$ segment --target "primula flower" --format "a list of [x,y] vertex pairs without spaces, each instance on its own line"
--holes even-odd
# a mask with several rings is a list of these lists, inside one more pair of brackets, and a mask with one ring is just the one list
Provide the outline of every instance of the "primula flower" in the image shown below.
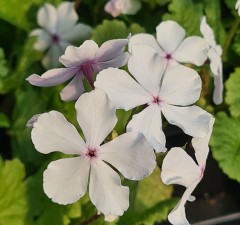
[[45,68],[51,68],[55,67],[59,65],[59,56],[61,56],[68,45],[75,41],[79,40],[83,40],[89,37],[92,29],[88,26],[80,23],[76,24],[78,16],[74,9],[74,3],[66,2],[62,2],[57,9],[52,5],[48,3],[44,4],[44,6],[40,8],[37,14],[37,21],[42,29],[35,29],[29,34],[32,36],[37,36],[37,40],[34,46],[36,50],[44,51],[48,49],[45,57],[43,58],[42,63]]
[[200,66],[205,62],[207,58],[207,54],[208,46],[206,42],[201,37],[193,36],[188,37],[184,39],[185,35],[185,31],[178,23],[168,20],[170,21],[165,21],[160,23],[156,28],[156,33],[157,41],[154,36],[149,34],[137,34],[131,37],[129,44],[129,51],[132,52],[132,46],[138,44],[145,44],[150,46],[155,49],[168,64],[172,65],[176,65],[176,63],[191,63]]
[[210,67],[212,72],[214,76],[214,87],[215,85],[213,96],[213,100],[215,104],[219,104],[222,103],[223,82],[222,65],[221,54],[222,56],[222,49],[220,45],[217,45],[215,40],[213,31],[206,21],[206,17],[204,15],[201,20],[200,29],[201,32],[205,40],[208,44],[209,46],[208,57],[210,61]]
[[73,203],[80,199],[86,192],[89,179],[89,194],[92,202],[100,212],[107,216],[122,215],[129,205],[129,191],[128,187],[122,186],[120,177],[113,167],[120,171],[126,179],[139,180],[151,174],[156,164],[154,152],[146,140],[143,135],[134,132],[124,134],[105,144],[101,144],[116,124],[117,120],[115,113],[115,106],[110,102],[105,93],[99,90],[95,90],[91,92],[83,94],[76,103],[77,119],[85,137],[85,142],[81,137],[74,126],[66,120],[62,114],[56,111],[41,114],[33,125],[31,137],[35,147],[38,151],[45,154],[57,151],[67,154],[73,154],[77,157],[60,159],[50,163],[44,173],[44,193],[55,202],[61,204],[68,204]]
[[193,138],[192,142],[195,152],[195,156],[197,161],[197,165],[195,162],[186,152],[186,151],[178,147],[172,148],[164,159],[163,162],[161,175],[162,181],[166,184],[176,184],[181,185],[186,187],[186,190],[183,195],[176,207],[172,210],[168,216],[169,221],[174,225],[190,225],[186,218],[185,209],[185,202],[194,200],[194,198],[191,194],[201,180],[203,176],[205,169],[206,162],[209,150],[208,144],[212,132],[212,128],[214,123],[214,119],[212,117],[209,124],[209,131],[207,135],[202,138]]
[[109,0],[106,4],[104,8],[105,11],[110,14],[114,17],[116,17],[120,15],[120,14],[124,14],[133,15],[137,13],[141,7],[141,2],[138,0]]
[[104,43],[99,47],[94,41],[90,40],[86,41],[79,47],[68,46],[65,52],[65,54],[60,57],[60,61],[66,68],[59,68],[50,70],[46,72],[41,76],[34,74],[28,77],[27,80],[33,85],[42,87],[46,87],[53,86],[61,84],[70,79],[73,80],[62,90],[60,94],[63,101],[68,101],[75,100],[84,92],[83,79],[86,78],[90,84],[93,84],[94,78],[94,74],[96,74],[102,70],[109,67],[119,67],[124,66],[127,62],[129,57],[129,53],[124,52],[125,47],[128,42],[128,39],[116,39],[114,40],[110,40]]
[[235,8],[238,12],[239,17],[240,15],[240,0],[237,0],[235,6]]
[[201,80],[198,74],[193,69],[180,65],[168,68],[165,72],[165,67],[159,55],[155,50],[148,46],[139,44],[132,47],[132,55],[129,60],[128,64],[128,68],[130,72],[136,80],[136,81],[125,71],[118,69],[111,68],[101,71],[98,75],[95,83],[95,87],[104,90],[108,95],[110,99],[117,107],[127,110],[143,105],[147,105],[143,111],[133,116],[132,120],[127,124],[127,130],[130,131],[142,132],[147,138],[157,152],[165,150],[165,137],[162,130],[162,126],[161,111],[169,123],[179,126],[185,133],[195,137],[203,137],[208,131],[208,126],[210,114],[196,106],[189,106],[199,99],[201,88]]

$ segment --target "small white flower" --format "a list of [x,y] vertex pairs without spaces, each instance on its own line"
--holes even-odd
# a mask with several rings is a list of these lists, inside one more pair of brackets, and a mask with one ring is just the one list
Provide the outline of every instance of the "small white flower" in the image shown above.
[[109,0],[106,4],[104,8],[106,12],[110,14],[114,17],[116,17],[120,15],[120,14],[124,14],[133,15],[137,13],[141,7],[141,2],[138,0]]
[[62,2],[57,9],[51,4],[47,3],[42,7],[39,10],[37,14],[37,21],[42,29],[35,29],[29,34],[32,36],[37,36],[37,40],[34,46],[36,50],[44,51],[48,49],[46,55],[42,61],[43,66],[48,69],[55,67],[59,65],[59,56],[61,56],[68,45],[75,41],[85,39],[89,37],[92,29],[88,26],[80,23],[76,24],[78,16],[74,9],[74,3],[66,2]]
[[67,154],[73,154],[78,156],[71,158],[66,158],[54,161],[50,163],[44,173],[44,192],[55,202],[61,204],[68,204],[73,203],[80,199],[86,192],[89,179],[89,193],[91,201],[97,208],[102,213],[106,216],[115,216],[122,215],[129,205],[129,188],[121,185],[120,176],[111,166],[120,171],[126,179],[139,180],[151,174],[156,164],[154,152],[146,140],[143,135],[134,132],[124,134],[107,143],[101,144],[114,127],[117,121],[115,106],[110,102],[105,93],[99,90],[95,90],[91,92],[83,94],[76,103],[77,119],[85,137],[85,142],[81,137],[74,126],[66,120],[62,114],[56,111],[45,113],[39,116],[37,121],[33,125],[31,137],[35,147],[38,151],[45,154],[57,151]]
[[185,209],[185,204],[187,201],[191,201],[195,198],[191,194],[201,180],[203,176],[204,172],[209,149],[208,145],[209,141],[211,135],[214,122],[214,118],[211,118],[209,125],[209,132],[205,137],[201,138],[192,138],[192,144],[195,151],[195,155],[198,165],[186,152],[186,151],[178,147],[172,148],[164,159],[162,167],[161,177],[164,183],[168,185],[171,184],[176,184],[181,185],[186,187],[186,190],[183,195],[176,207],[172,210],[168,216],[169,221],[174,225],[190,225],[186,218]]
[[207,42],[209,46],[208,57],[210,61],[210,67],[212,72],[214,76],[214,87],[215,85],[213,96],[213,100],[215,104],[219,104],[222,103],[223,82],[222,63],[221,54],[222,56],[222,49],[220,45],[217,45],[215,39],[213,31],[206,21],[206,17],[204,15],[201,20],[200,29],[205,41]]
[[98,75],[95,83],[95,87],[105,91],[108,95],[111,101],[119,108],[127,110],[146,104],[146,108],[141,112],[133,116],[132,120],[127,124],[127,130],[130,131],[142,132],[152,145],[157,152],[161,151],[165,151],[165,136],[162,130],[162,123],[161,112],[170,123],[179,126],[185,133],[195,137],[201,137],[207,134],[209,121],[211,115],[197,106],[189,106],[199,99],[201,88],[201,81],[200,77],[195,70],[189,68],[181,65],[171,67],[165,71],[165,67],[158,53],[152,48],[146,45],[139,44],[132,47],[132,55],[129,60],[128,64],[128,68],[130,72],[136,80],[136,81],[126,72],[122,70],[111,68],[101,71]]
[[238,14],[240,17],[240,0],[237,0],[235,5],[235,9],[238,10]]
[[60,94],[63,101],[67,101],[76,100],[85,90],[82,81],[85,77],[91,85],[93,85],[94,79],[94,75],[106,68],[111,67],[119,67],[124,66],[127,62],[129,58],[129,53],[123,51],[129,40],[127,39],[116,39],[107,41],[99,47],[94,41],[90,40],[86,41],[79,47],[68,46],[65,52],[65,54],[60,57],[60,62],[68,68],[59,68],[50,70],[46,72],[40,76],[36,74],[31,75],[26,79],[33,85],[42,87],[46,87],[58,85],[70,79],[72,79],[70,83],[62,90]]
[[207,57],[207,53],[208,47],[206,42],[200,37],[192,36],[185,38],[185,31],[179,24],[174,21],[164,21],[159,24],[156,28],[156,33],[157,39],[156,41],[155,37],[149,34],[137,34],[131,37],[129,44],[129,51],[132,52],[132,46],[138,44],[145,44],[150,46],[156,50],[168,64],[172,65],[176,65],[176,63],[191,63],[200,66],[206,61]]

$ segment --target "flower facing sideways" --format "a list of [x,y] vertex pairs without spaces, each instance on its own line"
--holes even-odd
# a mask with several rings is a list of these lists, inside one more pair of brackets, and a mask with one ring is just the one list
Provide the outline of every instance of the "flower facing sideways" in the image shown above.
[[136,80],[136,81],[125,71],[118,69],[111,68],[101,71],[98,75],[95,83],[95,87],[105,91],[108,95],[111,101],[115,104],[117,108],[128,110],[141,105],[146,106],[140,113],[134,115],[127,126],[127,130],[143,133],[157,152],[165,151],[165,136],[162,130],[162,123],[161,112],[170,123],[180,127],[185,133],[194,137],[201,137],[207,134],[209,129],[208,125],[211,115],[197,106],[189,106],[199,99],[201,88],[201,80],[198,74],[193,70],[187,67],[180,65],[166,69],[159,55],[155,50],[148,46],[139,44],[132,47],[132,55],[129,60],[128,64],[128,68],[130,72]]
[[222,59],[221,61],[222,50],[221,46],[216,44],[213,31],[206,21],[206,16],[202,17],[200,26],[200,30],[204,38],[208,44],[209,46],[208,57],[210,61],[210,67],[212,72],[214,76],[214,86],[213,100],[215,104],[220,104],[222,101],[223,84]]
[[113,167],[122,173],[127,179],[138,180],[150,175],[156,165],[154,152],[142,134],[134,133],[126,133],[105,144],[100,145],[116,124],[117,120],[115,113],[115,106],[110,102],[105,93],[99,90],[88,93],[83,94],[76,103],[77,119],[85,137],[85,142],[81,137],[74,126],[68,122],[62,114],[56,111],[41,114],[33,125],[31,136],[35,147],[40,152],[46,154],[51,152],[58,151],[68,154],[73,154],[78,156],[71,158],[65,158],[51,162],[44,173],[44,192],[55,202],[62,204],[68,204],[73,203],[80,199],[86,192],[89,179],[89,193],[91,201],[97,208],[101,212],[106,216],[112,216],[122,215],[129,205],[129,188],[121,185],[120,177]]
[[137,34],[131,37],[129,44],[129,52],[132,52],[132,46],[139,44],[145,44],[150,46],[158,52],[168,65],[175,65],[179,63],[191,63],[200,66],[206,61],[207,57],[208,46],[204,39],[196,36],[192,36],[185,38],[185,31],[179,24],[174,21],[165,21],[160,23],[156,28],[156,35],[157,41],[154,36],[149,34]]
[[110,14],[114,17],[116,17],[120,15],[120,14],[124,14],[131,15],[138,13],[137,12],[141,7],[141,2],[138,0],[109,0],[106,4],[104,8],[105,11]]
[[176,184],[181,185],[186,187],[186,190],[183,195],[176,207],[172,210],[168,216],[169,221],[174,225],[190,225],[186,218],[185,209],[185,202],[194,200],[194,198],[191,194],[201,180],[204,174],[206,163],[207,158],[209,150],[208,144],[211,135],[214,122],[214,120],[212,117],[209,124],[209,132],[205,137],[201,138],[192,138],[192,144],[194,148],[197,165],[195,162],[186,152],[186,151],[178,147],[172,148],[164,159],[163,162],[161,176],[162,179],[165,184]]
[[74,9],[74,4],[69,2],[62,2],[57,9],[51,4],[47,3],[39,9],[37,16],[37,20],[39,25],[40,25],[41,29],[35,29],[29,34],[32,36],[37,36],[37,40],[34,46],[36,50],[44,51],[48,49],[47,53],[42,62],[43,66],[48,69],[58,66],[59,62],[58,60],[65,50],[68,45],[75,41],[79,40],[83,40],[89,37],[92,29],[88,26],[80,23],[76,24],[78,16]]
[[46,72],[41,76],[34,74],[28,77],[27,80],[33,85],[42,87],[46,87],[58,85],[72,78],[72,81],[62,90],[60,94],[63,101],[68,101],[75,100],[84,92],[83,79],[86,78],[92,85],[94,81],[94,75],[106,68],[111,67],[120,67],[124,66],[127,62],[129,57],[129,53],[123,51],[128,42],[128,39],[116,39],[114,40],[110,40],[104,43],[99,47],[94,41],[90,40],[86,41],[79,47],[68,46],[65,52],[65,54],[60,57],[60,62],[68,68],[59,68],[50,70]]

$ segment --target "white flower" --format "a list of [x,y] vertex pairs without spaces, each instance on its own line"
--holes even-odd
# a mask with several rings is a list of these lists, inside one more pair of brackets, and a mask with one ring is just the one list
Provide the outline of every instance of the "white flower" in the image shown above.
[[201,20],[200,29],[201,32],[205,40],[208,44],[209,46],[208,57],[210,61],[210,67],[212,72],[214,76],[214,84],[215,88],[214,89],[213,100],[215,104],[219,104],[222,103],[223,82],[223,80],[222,75],[223,77],[222,68],[222,59],[221,61],[222,50],[221,46],[216,44],[213,31],[206,21],[206,17],[204,15]]
[[36,50],[44,51],[48,49],[46,55],[42,61],[43,66],[46,68],[52,68],[58,66],[59,62],[59,56],[61,56],[68,45],[75,41],[85,39],[89,37],[92,29],[88,26],[80,23],[76,24],[78,16],[74,9],[74,3],[66,2],[62,2],[57,9],[52,5],[47,3],[42,7],[39,10],[37,14],[37,21],[42,29],[35,29],[29,34],[32,36],[37,36],[37,40],[34,46]]
[[208,47],[206,42],[201,37],[193,36],[188,37],[184,39],[185,35],[185,30],[177,23],[173,21],[164,21],[159,24],[156,28],[156,33],[157,39],[156,41],[155,37],[149,34],[137,34],[131,37],[129,44],[129,51],[132,52],[132,46],[138,44],[145,44],[150,46],[156,50],[165,60],[168,64],[173,65],[177,63],[191,63],[200,66],[206,61],[207,57],[207,53]]
[[116,17],[120,15],[120,14],[124,14],[133,15],[137,13],[141,7],[141,2],[138,0],[109,0],[106,4],[104,8],[106,12],[110,14],[114,17]]
[[237,0],[235,5],[235,9],[238,10],[238,14],[240,17],[240,0]]
[[161,151],[165,151],[165,136],[162,130],[162,124],[161,111],[169,123],[179,126],[185,133],[195,137],[201,137],[207,134],[210,114],[196,106],[189,106],[199,99],[201,88],[201,80],[196,71],[187,67],[180,65],[167,69],[166,71],[160,56],[155,50],[148,46],[139,44],[132,47],[132,55],[129,60],[128,64],[128,68],[130,72],[136,80],[136,81],[126,72],[122,70],[111,68],[101,71],[98,75],[95,83],[95,87],[105,91],[108,95],[111,101],[119,108],[127,110],[146,104],[146,108],[141,112],[133,116],[132,120],[127,124],[127,130],[130,131],[142,132],[152,145],[157,152]]
[[191,194],[201,180],[203,176],[204,172],[209,149],[208,145],[209,141],[211,135],[214,122],[214,118],[211,118],[209,125],[209,132],[205,137],[201,138],[192,138],[192,144],[195,151],[195,155],[198,165],[186,152],[186,151],[178,147],[172,148],[164,159],[163,162],[161,176],[162,179],[165,184],[176,184],[181,185],[186,187],[186,190],[183,195],[176,207],[172,210],[168,216],[169,221],[174,225],[190,225],[186,218],[185,209],[185,204],[187,201],[191,201],[195,198]]
[[110,102],[105,93],[99,90],[88,93],[83,94],[76,103],[77,119],[85,137],[85,142],[81,137],[74,126],[66,120],[61,113],[54,111],[40,115],[34,124],[31,135],[35,148],[40,152],[45,154],[56,151],[62,152],[66,154],[73,154],[78,156],[71,158],[66,158],[54,161],[50,163],[44,173],[44,192],[55,202],[62,204],[67,204],[74,203],[86,193],[89,179],[89,194],[92,202],[100,212],[107,216],[112,215],[122,215],[129,205],[129,188],[121,185],[120,175],[110,166],[114,167],[124,175],[127,179],[138,180],[150,175],[156,165],[154,152],[144,137],[144,136],[137,133],[126,133],[105,144],[101,144],[116,124],[117,120],[115,113],[115,106]]
[[63,101],[67,101],[76,100],[85,90],[82,81],[85,77],[91,85],[93,85],[94,79],[94,75],[106,68],[111,67],[119,67],[124,66],[127,62],[129,58],[129,53],[123,51],[129,40],[127,39],[116,39],[107,41],[99,47],[94,41],[90,40],[85,41],[80,47],[68,46],[65,52],[65,54],[60,57],[60,62],[68,68],[59,68],[50,70],[46,72],[40,76],[36,74],[31,75],[26,79],[33,85],[42,87],[46,87],[58,85],[70,79],[72,79],[70,83],[62,90],[60,94]]

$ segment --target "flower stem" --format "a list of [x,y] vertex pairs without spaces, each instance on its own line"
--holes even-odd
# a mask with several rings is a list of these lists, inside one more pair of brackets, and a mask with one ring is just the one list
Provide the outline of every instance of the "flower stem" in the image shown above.
[[234,36],[237,31],[237,29],[240,23],[240,17],[237,17],[235,20],[228,33],[226,36],[223,47],[223,61],[226,61],[227,59],[227,53],[231,43]]

